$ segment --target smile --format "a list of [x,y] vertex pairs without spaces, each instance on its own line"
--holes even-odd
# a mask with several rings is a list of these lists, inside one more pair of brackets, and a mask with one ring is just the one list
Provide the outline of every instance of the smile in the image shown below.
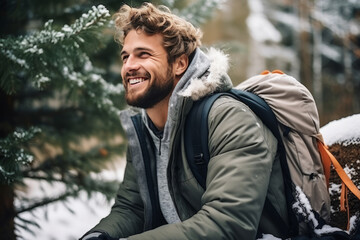
[[130,85],[134,85],[145,81],[147,79],[143,78],[132,78],[134,79],[129,79],[128,81]]

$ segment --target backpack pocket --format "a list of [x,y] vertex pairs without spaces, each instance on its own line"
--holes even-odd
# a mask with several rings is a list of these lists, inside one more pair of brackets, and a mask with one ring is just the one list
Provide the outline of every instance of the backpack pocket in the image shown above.
[[287,161],[291,177],[294,184],[300,187],[309,200],[312,207],[324,220],[328,221],[330,217],[330,199],[327,187],[323,168],[319,152],[318,152],[316,144],[316,139],[310,136],[302,134],[292,130],[290,130],[283,138],[284,145],[286,152]]

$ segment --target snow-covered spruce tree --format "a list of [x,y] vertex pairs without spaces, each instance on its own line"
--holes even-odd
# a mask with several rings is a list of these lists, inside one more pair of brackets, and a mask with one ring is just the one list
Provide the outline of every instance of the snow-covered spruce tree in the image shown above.
[[[20,2],[16,8],[21,10],[18,14],[7,13],[0,18],[4,24],[0,29],[0,100],[2,105],[0,115],[0,237],[6,239],[16,239],[16,228],[24,228],[28,231],[38,225],[34,219],[23,219],[21,214],[58,201],[66,202],[69,197],[76,197],[82,192],[92,193],[101,192],[110,200],[118,186],[117,182],[104,180],[93,174],[100,172],[111,159],[112,155],[121,154],[125,145],[113,140],[122,133],[118,118],[118,112],[123,107],[121,78],[109,73],[109,58],[114,58],[114,48],[109,48],[112,31],[109,11],[104,6],[90,7],[89,2],[96,5],[96,1],[91,1],[80,4],[70,0],[60,4],[53,0],[46,1],[45,6],[51,6],[49,10],[41,4],[42,0]],[[224,0],[203,1],[199,0],[186,5],[181,1],[169,1],[156,2],[167,6],[196,25],[207,21]],[[27,185],[34,181],[63,186],[63,191],[47,194],[43,189],[45,198],[33,199],[26,197]],[[112,0],[104,1],[116,9],[118,2]],[[96,144],[82,144],[88,139],[95,139]],[[5,1],[4,6],[11,10],[12,1]],[[130,5],[138,5],[143,1],[131,1]],[[82,15],[83,9],[91,9]]]
[[[77,196],[82,189],[88,193],[101,192],[110,199],[116,190],[117,183],[100,179],[90,174],[101,171],[112,153],[119,153],[124,148],[112,144],[111,139],[121,132],[117,115],[121,104],[114,104],[121,101],[122,85],[109,83],[102,76],[103,70],[95,67],[89,56],[95,53],[104,38],[103,33],[109,23],[110,13],[103,5],[93,7],[70,25],[55,27],[52,20],[47,21],[42,30],[18,37],[7,36],[0,39],[0,79],[2,110],[0,126],[0,182],[0,224],[1,228],[0,235],[6,239],[15,239],[14,217],[19,218],[19,214],[56,201],[63,200],[70,196]],[[54,196],[37,199],[28,199],[24,195],[15,197],[15,190],[25,189],[28,179],[63,184],[65,190]],[[91,137],[99,140],[95,146],[83,147],[80,142]],[[18,227],[28,228],[28,224],[37,224],[30,219],[20,219]],[[14,204],[14,198],[17,198],[16,208]]]

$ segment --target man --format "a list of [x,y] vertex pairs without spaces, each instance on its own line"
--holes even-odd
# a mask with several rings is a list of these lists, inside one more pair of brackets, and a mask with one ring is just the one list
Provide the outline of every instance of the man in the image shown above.
[[285,222],[287,222],[286,202],[283,192],[283,182],[279,160],[276,156],[277,148],[277,141],[256,115],[245,105],[229,97],[220,97],[214,104],[209,114],[209,147],[211,158],[209,163],[205,190],[200,186],[194,177],[187,163],[184,146],[184,122],[193,102],[216,91],[227,91],[233,86],[226,72],[228,67],[227,57],[220,52],[212,49],[206,54],[199,49],[201,36],[201,32],[186,21],[170,13],[165,7],[157,8],[150,4],[145,4],[139,8],[122,7],[116,15],[115,22],[119,31],[118,40],[123,46],[121,53],[123,64],[121,72],[126,93],[125,97],[128,104],[137,107],[123,111],[120,117],[128,138],[127,163],[123,182],[120,187],[110,214],[86,234],[82,239],[225,239],[254,239],[262,233],[268,233],[281,237],[281,228],[287,228],[272,221],[271,214],[262,210],[267,195]]

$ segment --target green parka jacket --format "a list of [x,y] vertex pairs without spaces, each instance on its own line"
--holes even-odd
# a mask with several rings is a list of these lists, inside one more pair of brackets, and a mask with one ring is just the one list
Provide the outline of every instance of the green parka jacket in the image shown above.
[[[169,106],[169,113],[163,136],[158,144],[151,141],[146,115],[143,110],[129,109],[121,113],[121,120],[128,137],[127,163],[123,182],[120,187],[109,215],[100,221],[101,222],[88,232],[107,232],[111,237],[134,239],[172,239],[241,239],[250,240],[267,233],[279,236],[282,228],[286,227],[272,221],[271,215],[262,209],[267,195],[286,223],[287,221],[286,200],[283,192],[283,181],[279,160],[276,155],[277,149],[277,141],[256,115],[245,105],[229,97],[221,97],[214,104],[209,114],[209,134],[208,139],[211,158],[208,167],[205,192],[196,181],[187,163],[184,146],[184,121],[194,101],[215,91],[225,91],[233,87],[226,73],[228,66],[227,56],[214,49],[210,49],[207,54],[197,49],[187,70],[177,85],[170,99]],[[162,177],[166,179],[168,190],[180,221],[167,224],[158,203],[162,195],[157,186]],[[160,153],[166,164],[166,176],[158,176],[156,155]],[[158,153],[155,149],[160,149]]]

